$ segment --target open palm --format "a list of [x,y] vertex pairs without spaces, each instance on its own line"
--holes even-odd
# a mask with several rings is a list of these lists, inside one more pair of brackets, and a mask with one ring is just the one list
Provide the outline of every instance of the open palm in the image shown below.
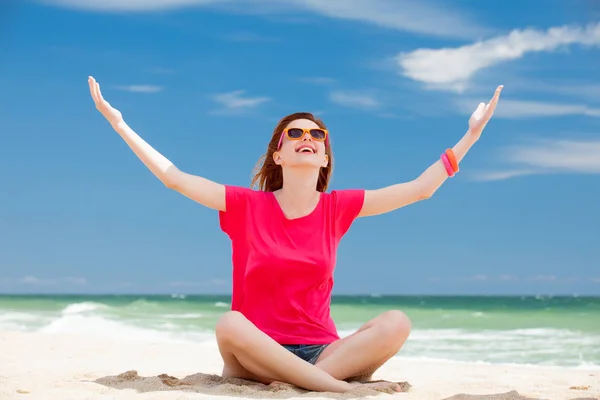
[[94,78],[90,76],[88,80],[91,95],[94,101],[95,105],[97,109],[109,122],[113,126],[122,120],[122,116],[121,112],[111,106],[109,102],[104,99],[101,93],[100,89],[100,85],[96,82]]
[[496,90],[491,100],[487,105],[482,102],[473,113],[469,120],[469,132],[477,138],[479,138],[483,130],[493,115],[497,105],[503,87],[501,84]]

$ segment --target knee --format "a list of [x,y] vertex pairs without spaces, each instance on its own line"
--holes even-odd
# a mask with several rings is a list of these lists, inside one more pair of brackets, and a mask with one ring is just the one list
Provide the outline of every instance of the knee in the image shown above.
[[411,321],[403,312],[396,310],[391,310],[381,315],[380,322],[377,327],[380,331],[380,337],[388,346],[397,347],[401,347],[408,337],[411,330]]
[[234,311],[230,311],[223,314],[219,319],[215,327],[216,338],[219,343],[228,343],[233,344],[237,342],[244,336],[240,334],[244,328],[244,324],[248,321],[240,312]]

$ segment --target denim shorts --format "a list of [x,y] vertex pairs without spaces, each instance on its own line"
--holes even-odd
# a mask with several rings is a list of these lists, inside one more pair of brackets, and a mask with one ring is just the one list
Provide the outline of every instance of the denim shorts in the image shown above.
[[327,344],[321,345],[317,344],[313,345],[312,344],[308,345],[281,345],[285,348],[297,356],[306,361],[314,365],[317,361],[320,355],[325,349],[329,345]]

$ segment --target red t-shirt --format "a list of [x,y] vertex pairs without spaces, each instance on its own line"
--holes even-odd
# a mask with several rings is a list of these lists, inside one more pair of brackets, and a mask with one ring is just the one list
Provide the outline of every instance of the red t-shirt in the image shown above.
[[345,190],[322,193],[318,204],[314,211],[307,216],[291,220],[286,218],[273,193],[226,185],[226,212],[219,212],[220,227],[232,240],[233,283],[232,310],[240,312],[260,329],[280,344],[327,344],[339,339],[335,325],[330,315],[330,302],[337,248],[340,241],[360,212],[364,199],[364,190]]

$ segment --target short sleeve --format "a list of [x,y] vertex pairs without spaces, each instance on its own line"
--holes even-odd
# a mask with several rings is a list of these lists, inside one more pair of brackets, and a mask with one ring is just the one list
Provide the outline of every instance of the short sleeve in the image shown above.
[[227,234],[232,239],[245,227],[245,218],[248,208],[249,198],[253,190],[242,187],[225,185],[225,211],[219,211],[219,221],[221,230]]
[[351,189],[345,190],[332,191],[334,202],[334,218],[337,238],[339,239],[346,234],[354,221],[358,216],[362,209],[364,202],[365,191],[357,189]]

